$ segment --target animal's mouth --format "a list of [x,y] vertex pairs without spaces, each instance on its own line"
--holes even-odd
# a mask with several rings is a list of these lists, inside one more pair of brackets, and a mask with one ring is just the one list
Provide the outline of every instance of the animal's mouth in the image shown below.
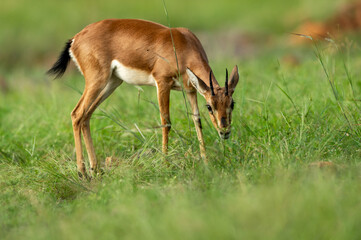
[[226,140],[227,139],[230,137],[231,132],[230,131],[226,132],[224,132],[220,131],[219,134],[221,138]]

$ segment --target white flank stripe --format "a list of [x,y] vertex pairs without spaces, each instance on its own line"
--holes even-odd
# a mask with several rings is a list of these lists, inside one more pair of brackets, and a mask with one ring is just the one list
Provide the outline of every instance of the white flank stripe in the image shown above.
[[114,59],[111,63],[111,69],[114,73],[114,75],[125,82],[129,84],[136,85],[143,85],[156,86],[154,77],[150,74],[145,71],[140,70],[128,67],[125,66],[118,61]]

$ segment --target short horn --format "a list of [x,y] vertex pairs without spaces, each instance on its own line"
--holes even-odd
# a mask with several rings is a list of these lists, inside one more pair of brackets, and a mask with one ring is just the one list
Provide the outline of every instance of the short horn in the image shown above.
[[228,71],[226,67],[226,73],[225,88],[225,95],[228,96]]
[[211,69],[209,79],[210,83],[210,87],[212,96],[215,96],[214,89],[213,90],[212,76],[212,71]]

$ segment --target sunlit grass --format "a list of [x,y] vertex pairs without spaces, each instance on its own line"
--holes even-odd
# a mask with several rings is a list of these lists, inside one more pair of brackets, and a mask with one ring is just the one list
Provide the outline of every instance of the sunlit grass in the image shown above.
[[[241,79],[235,95],[236,106],[233,118],[232,138],[222,142],[208,122],[207,111],[201,98],[199,103],[203,120],[205,138],[210,165],[204,166],[199,156],[198,145],[193,127],[189,129],[182,94],[174,91],[171,97],[172,130],[170,137],[170,154],[166,159],[161,152],[161,131],[155,89],[145,86],[142,91],[124,84],[95,112],[91,125],[97,156],[104,169],[104,176],[91,182],[82,181],[77,177],[70,116],[83,88],[83,81],[80,75],[67,74],[62,80],[50,81],[43,79],[39,72],[8,74],[11,91],[2,97],[0,139],[0,172],[1,200],[0,232],[3,239],[25,238],[34,239],[71,239],[103,237],[116,240],[119,236],[132,239],[146,238],[199,239],[239,238],[272,239],[357,239],[361,233],[358,227],[361,209],[359,198],[360,184],[360,143],[358,122],[360,111],[354,97],[359,95],[357,75],[353,64],[358,56],[328,53],[328,48],[320,48],[319,56],[309,55],[297,68],[289,68],[277,59],[264,58],[247,62],[239,62]],[[218,80],[223,78],[224,65],[217,64],[213,67]],[[339,96],[337,101],[324,70],[329,72]],[[114,165],[110,168],[104,168],[105,157],[114,156]],[[321,168],[309,164],[320,161],[331,162],[332,166]],[[349,79],[343,64],[347,66]],[[324,61],[324,69],[319,60]]]

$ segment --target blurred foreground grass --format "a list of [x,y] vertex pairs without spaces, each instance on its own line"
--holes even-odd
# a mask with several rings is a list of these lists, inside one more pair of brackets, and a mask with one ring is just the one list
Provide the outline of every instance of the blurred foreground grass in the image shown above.
[[[224,68],[239,64],[241,81],[234,96],[236,102],[231,140],[221,141],[210,125],[203,99],[199,102],[210,164],[205,168],[200,158],[193,122],[189,127],[182,94],[172,91],[171,100],[172,128],[170,142],[170,155],[166,161],[161,153],[161,136],[159,116],[154,88],[143,87],[144,92],[124,83],[95,113],[91,121],[93,138],[99,162],[111,155],[117,159],[115,166],[105,170],[103,177],[90,183],[79,180],[77,176],[70,113],[80,96],[84,82],[81,74],[69,72],[60,80],[52,81],[43,76],[46,66],[32,67],[38,64],[34,56],[57,54],[67,37],[79,31],[84,25],[101,18],[116,17],[140,17],[166,23],[161,2],[143,1],[143,5],[107,1],[105,5],[94,1],[65,1],[60,4],[49,1],[5,1],[0,9],[1,28],[0,38],[5,47],[1,54],[2,59],[9,59],[9,70],[3,64],[1,70],[9,86],[9,91],[0,93],[0,239],[241,239],[361,239],[361,207],[360,124],[361,110],[360,105],[361,83],[359,69],[361,61],[357,42],[338,49],[332,44],[321,46],[316,51],[311,44],[304,48],[294,48],[291,52],[301,56],[298,66],[291,66],[281,59],[288,49],[272,48],[252,60],[211,58],[212,68],[221,83],[224,78]],[[172,24],[210,31],[225,26],[276,32],[286,28],[280,15],[302,12],[302,7],[310,10],[307,14],[325,14],[324,9],[305,7],[313,4],[333,8],[333,4],[323,2],[297,1],[291,3],[251,1],[208,2],[206,10],[203,2],[182,1],[182,5],[167,1]],[[309,164],[320,161],[331,162],[331,167],[319,168]]]

